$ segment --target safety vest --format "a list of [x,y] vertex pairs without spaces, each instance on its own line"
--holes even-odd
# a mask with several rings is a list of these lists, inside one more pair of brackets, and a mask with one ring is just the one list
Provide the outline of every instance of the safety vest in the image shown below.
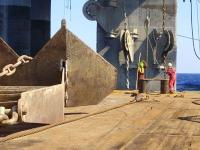
[[144,74],[144,70],[145,70],[144,66],[145,66],[144,62],[139,62],[138,67],[138,73],[143,74]]

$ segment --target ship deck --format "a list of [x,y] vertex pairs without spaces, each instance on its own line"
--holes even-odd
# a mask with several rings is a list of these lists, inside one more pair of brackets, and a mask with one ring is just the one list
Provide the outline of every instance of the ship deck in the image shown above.
[[[128,103],[133,99],[130,92],[120,91],[115,91],[101,102],[101,103],[97,105],[80,107],[66,108],[65,113],[65,119],[66,123],[37,133],[17,138],[4,142],[0,142],[0,149],[4,149],[9,150],[9,149],[32,150],[41,149],[45,150],[56,149],[60,150],[73,149],[119,149],[137,149],[139,150],[148,149],[152,150],[157,149],[167,150],[176,149],[178,150],[183,149],[199,149],[200,145],[200,106],[192,102],[200,100],[200,92],[185,92],[172,95],[162,95],[155,93],[149,94],[149,99],[141,102]],[[18,127],[0,128],[0,140],[9,136],[13,136],[24,132],[24,135],[34,129],[30,129],[23,131],[18,130],[23,128],[28,125],[18,125]],[[37,129],[42,127],[38,125]]]

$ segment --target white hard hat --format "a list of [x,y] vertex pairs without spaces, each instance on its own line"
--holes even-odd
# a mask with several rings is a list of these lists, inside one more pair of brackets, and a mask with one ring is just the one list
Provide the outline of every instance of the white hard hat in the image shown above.
[[172,67],[172,63],[168,63],[168,67]]

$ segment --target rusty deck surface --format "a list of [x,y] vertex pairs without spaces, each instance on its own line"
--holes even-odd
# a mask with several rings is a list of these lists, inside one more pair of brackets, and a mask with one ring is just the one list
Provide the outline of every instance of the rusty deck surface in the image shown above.
[[[180,96],[180,94],[176,95],[165,95],[151,94],[149,99],[143,102],[132,103],[132,104],[99,114],[46,130],[38,133],[13,140],[0,144],[0,149],[10,150],[11,149],[19,149],[23,150],[26,149],[34,150],[39,149],[46,150],[84,149],[128,149],[136,149],[140,150],[147,149],[153,150],[156,149],[175,149],[179,150],[186,149],[199,149],[200,145],[200,105],[196,105],[192,103],[193,101],[200,100],[200,92],[191,93],[187,92],[188,93],[183,93],[184,97]],[[65,111],[65,120],[73,119],[115,106],[128,102],[133,99],[130,95],[130,93],[118,92],[114,92],[98,105],[80,107],[68,108]],[[0,133],[1,137],[13,134],[18,130],[10,129],[0,128]],[[25,128],[22,125],[17,128]],[[31,126],[26,125],[27,128],[31,128]]]

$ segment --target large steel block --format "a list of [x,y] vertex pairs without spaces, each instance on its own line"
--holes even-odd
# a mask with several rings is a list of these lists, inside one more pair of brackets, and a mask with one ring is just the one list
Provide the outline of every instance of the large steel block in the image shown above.
[[59,72],[60,68],[61,60],[67,60],[68,72],[68,81],[67,89],[68,97],[67,106],[76,106],[81,105],[96,104],[104,98],[109,94],[115,89],[116,79],[117,74],[116,69],[99,55],[87,46],[74,35],[69,31],[66,30],[63,26],[60,31],[44,46],[36,56],[34,61],[36,62],[36,68],[35,68],[37,76],[38,84],[49,85],[61,82],[61,75]]
[[40,123],[47,124],[59,122],[63,121],[64,117],[64,105],[65,91],[64,84],[61,84],[52,86],[48,87],[45,87],[24,92],[21,93],[21,97],[18,102],[18,113],[22,120],[22,122],[35,123]]
[[96,104],[99,102],[114,90],[115,88],[117,77],[117,73],[115,68],[103,58],[86,45],[74,35],[63,26],[56,34],[37,54],[33,60],[28,64],[18,67],[16,72],[13,76],[0,78],[0,84],[7,86],[49,86],[56,85],[61,83],[62,77],[61,68],[67,66],[67,73],[68,83],[66,83],[67,106],[74,106]]
[[18,56],[10,46],[1,38],[0,39],[0,72],[3,68],[3,67],[11,63],[15,63],[18,57]]

